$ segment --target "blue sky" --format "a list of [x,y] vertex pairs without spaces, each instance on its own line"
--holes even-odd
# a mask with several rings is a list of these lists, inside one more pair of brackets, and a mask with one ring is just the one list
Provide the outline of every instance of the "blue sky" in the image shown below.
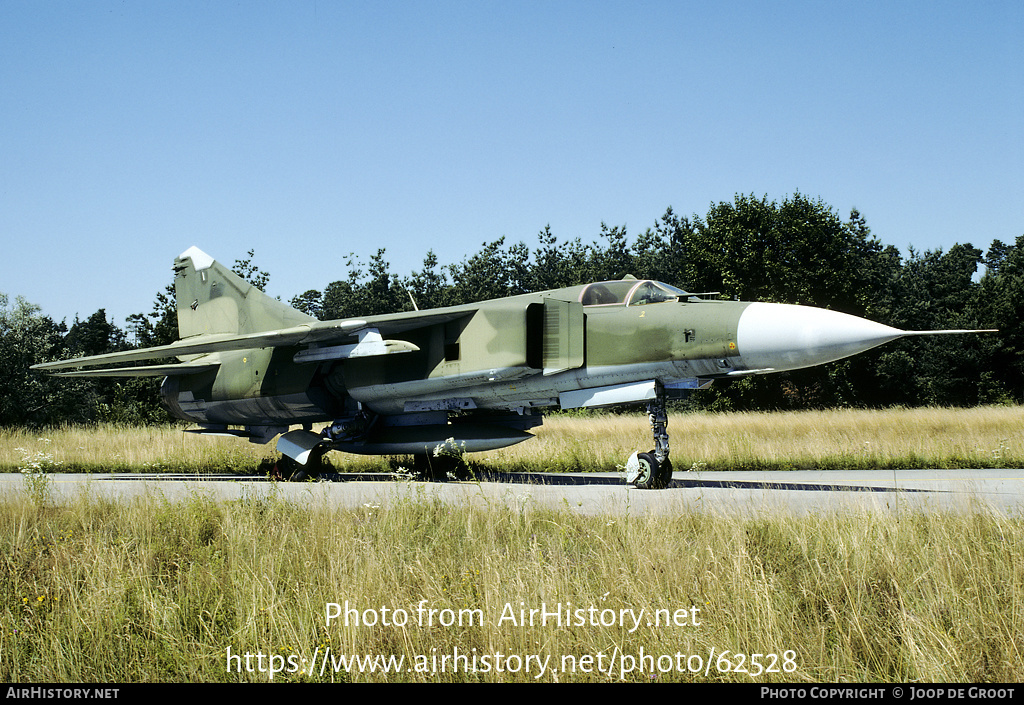
[[53,2],[2,0],[0,21],[0,292],[29,299],[59,321],[105,308],[119,326],[130,313],[150,310],[156,293],[171,282],[171,259],[193,244],[229,264],[253,248],[258,266],[271,272],[270,293],[285,299],[345,277],[348,252],[366,261],[381,247],[394,272],[407,276],[432,248],[442,263],[457,262],[499,237],[533,247],[546,224],[560,240],[596,240],[602,221],[640,234],[670,206],[678,213],[705,215],[711,205],[745,192],[780,200],[797,191],[822,199],[844,218],[856,206],[883,243],[928,250],[968,241],[980,247],[1024,235],[1024,2],[990,2],[483,2],[159,2]]

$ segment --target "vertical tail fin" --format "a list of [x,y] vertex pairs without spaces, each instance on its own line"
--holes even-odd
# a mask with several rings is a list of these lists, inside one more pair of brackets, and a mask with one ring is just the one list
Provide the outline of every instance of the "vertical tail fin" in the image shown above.
[[174,263],[179,338],[184,339],[202,334],[247,334],[301,325],[316,319],[292,308],[268,296],[197,248],[191,247],[179,256]]

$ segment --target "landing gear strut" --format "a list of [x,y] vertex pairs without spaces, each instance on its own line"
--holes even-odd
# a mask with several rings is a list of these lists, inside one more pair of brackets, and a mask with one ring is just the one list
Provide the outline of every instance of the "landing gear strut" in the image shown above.
[[634,453],[626,463],[627,481],[642,489],[661,489],[667,486],[672,478],[672,466],[669,457],[669,436],[667,430],[667,416],[664,389],[658,384],[656,398],[647,407],[655,448],[647,453]]

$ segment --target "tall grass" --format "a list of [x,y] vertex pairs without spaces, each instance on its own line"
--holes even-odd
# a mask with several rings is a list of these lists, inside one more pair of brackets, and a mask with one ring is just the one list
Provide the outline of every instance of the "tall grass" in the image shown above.
[[[405,500],[348,512],[314,500],[301,506],[279,499],[272,483],[253,486],[241,501],[217,502],[200,493],[175,503],[158,494],[117,502],[85,494],[57,506],[42,480],[0,495],[0,678],[9,682],[252,681],[285,681],[596,681],[641,680],[830,681],[1017,681],[1024,676],[1019,634],[1024,633],[1024,521],[988,513],[834,514],[748,518],[693,512],[681,505],[677,515],[586,516],[514,503],[455,508],[412,490]],[[787,467],[1021,466],[1021,409],[991,408],[672,416],[673,456],[678,470],[694,462],[711,469]],[[103,428],[0,433],[0,462],[13,468],[223,471],[250,469],[271,450],[235,440],[184,436],[180,429]],[[530,443],[473,457],[473,462],[510,470],[609,469],[649,442],[645,416],[553,417]],[[609,623],[517,623],[521,609],[613,615]],[[404,658],[398,673],[335,662],[319,670],[327,653]],[[379,622],[373,626],[325,618],[333,603]],[[336,454],[341,469],[384,469],[389,462]],[[406,613],[405,625],[380,625],[386,611]],[[420,605],[437,617],[433,624],[420,623]],[[675,623],[651,624],[655,614],[674,617]],[[465,615],[465,623],[443,622],[443,615]],[[642,616],[635,630],[629,614]]]
[[18,428],[0,429],[0,468],[10,471],[23,465],[26,459],[43,452],[49,457],[50,469],[71,472],[161,471],[220,472],[254,468],[262,458],[274,456],[273,446],[252,445],[240,439],[204,436],[184,432],[186,427],[177,425],[140,427],[103,424],[97,426],[67,426],[38,430]]
[[[708,470],[816,468],[868,469],[873,468],[1024,467],[1024,408],[997,406],[966,409],[929,408],[874,411],[852,410],[776,413],[672,414],[669,422],[673,461],[678,471],[696,465]],[[104,425],[98,428],[69,427],[36,431],[0,429],[0,470],[15,471],[39,452],[50,455],[54,469],[90,472],[161,470],[197,472],[251,471],[262,460],[277,455],[272,446],[253,445],[242,440],[186,434],[181,427],[130,428]],[[552,471],[616,470],[634,450],[647,450],[653,445],[645,414],[585,416],[551,415],[535,432],[537,438],[499,451],[470,455],[471,462],[497,470]],[[328,457],[338,470],[372,471],[410,465],[408,459],[391,460],[332,452]]]
[[[268,681],[272,662],[280,668],[272,679],[282,681],[833,681],[1018,681],[1024,676],[1020,637],[1024,630],[1024,523],[990,514],[833,515],[748,519],[680,511],[678,516],[595,517],[522,505],[456,509],[414,493],[403,502],[345,512],[324,504],[290,505],[265,486],[240,501],[216,502],[199,493],[180,503],[155,495],[121,504],[84,495],[63,506],[40,505],[18,494],[0,498],[0,679],[9,682]],[[603,615],[645,611],[638,629],[629,617],[606,624],[515,624],[501,616],[566,604]],[[404,657],[404,668],[395,674],[349,667],[309,668],[312,658],[329,653]],[[387,611],[406,610],[406,625],[370,626],[325,618],[328,603],[347,604],[364,618],[380,622]],[[647,621],[659,609],[677,620],[657,627]],[[434,624],[420,623],[418,606],[436,611]],[[547,660],[543,676],[533,664],[526,669],[526,656]],[[523,658],[492,663],[486,670],[483,655]],[[476,656],[477,669],[453,659],[459,654]],[[464,623],[442,623],[443,615],[465,615]],[[751,677],[755,662],[775,670]]]
[[[705,413],[672,414],[669,421],[673,462],[676,470],[686,470],[695,464],[707,470],[754,469],[829,469],[1007,467],[1024,467],[1024,407],[991,406],[966,409],[941,408],[781,412]],[[603,415],[592,417],[553,416],[537,432],[537,439],[486,455],[482,462],[509,468],[567,470],[593,469],[612,470],[634,451],[653,446],[645,415]]]

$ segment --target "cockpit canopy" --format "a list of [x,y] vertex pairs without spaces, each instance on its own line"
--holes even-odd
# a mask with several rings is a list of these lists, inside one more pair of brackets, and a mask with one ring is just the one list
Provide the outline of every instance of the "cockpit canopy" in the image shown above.
[[622,305],[633,306],[670,301],[685,300],[690,294],[680,289],[660,282],[649,280],[620,280],[592,283],[583,288],[579,299],[583,306],[605,306]]

